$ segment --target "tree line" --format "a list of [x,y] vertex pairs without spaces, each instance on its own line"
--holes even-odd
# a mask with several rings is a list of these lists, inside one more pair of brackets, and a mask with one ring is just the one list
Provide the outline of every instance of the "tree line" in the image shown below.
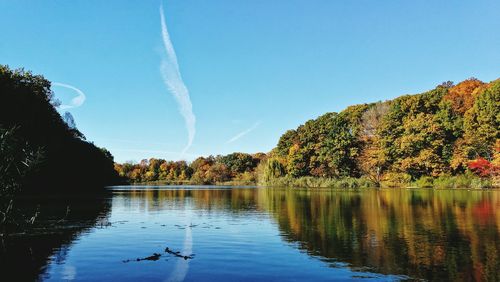
[[145,159],[138,163],[133,163],[129,162],[123,164],[115,163],[115,168],[120,176],[132,182],[145,182],[160,181],[174,183],[211,184],[215,184],[233,181],[246,184],[255,183],[257,179],[258,165],[268,157],[263,153],[250,154],[237,152],[226,155],[199,157],[189,164],[185,161],[170,161],[155,158]]
[[276,183],[324,186],[325,178],[333,185],[339,180],[348,180],[347,185],[362,183],[368,185],[384,183],[402,184],[423,179],[422,183],[432,182],[437,178],[472,175],[492,181],[493,185],[498,185],[500,170],[500,79],[487,83],[474,78],[455,84],[446,81],[431,90],[420,94],[401,96],[392,100],[351,106],[340,112],[327,113],[283,134],[274,149],[267,153],[234,153],[223,156],[200,157],[191,162],[166,160],[153,158],[136,163],[115,163],[110,152],[89,142],[77,128],[70,113],[59,114],[56,109],[60,104],[51,90],[51,83],[42,76],[0,65],[0,149],[1,193],[10,194],[21,185],[34,192],[55,189],[74,189],[78,187],[100,187],[125,181],[132,182],[159,181],[184,183],[211,184],[230,182],[271,184]]
[[211,184],[234,180],[259,181],[266,185],[279,178],[295,179],[307,178],[328,179],[363,179],[374,185],[407,183],[421,179],[427,180],[464,175],[477,176],[491,180],[497,186],[500,168],[500,79],[487,83],[474,78],[456,84],[446,82],[429,91],[414,95],[404,95],[392,100],[351,106],[340,112],[327,113],[283,134],[274,149],[267,154],[254,155],[239,153],[214,157],[201,157],[190,163],[150,159],[137,164],[115,164],[120,175],[132,181],[174,180],[191,181],[195,183]]
[[277,146],[271,153],[275,161],[282,165],[286,174],[295,177],[311,176],[320,177],[365,177],[376,183],[384,181],[406,182],[425,177],[438,177],[458,175],[473,172],[484,177],[498,177],[500,160],[500,80],[485,83],[475,78],[471,78],[457,84],[446,82],[427,92],[414,95],[406,95],[388,101],[351,106],[339,113],[329,113],[285,133],[280,139]]

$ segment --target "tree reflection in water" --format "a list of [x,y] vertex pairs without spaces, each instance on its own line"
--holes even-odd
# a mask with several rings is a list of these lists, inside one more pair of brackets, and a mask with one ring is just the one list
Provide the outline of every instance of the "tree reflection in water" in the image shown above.
[[260,203],[274,215],[286,240],[293,242],[300,241],[300,246],[312,255],[323,257],[326,261],[336,261],[347,262],[353,267],[369,267],[372,271],[388,274],[400,274],[437,281],[452,280],[500,281],[500,235],[500,215],[494,211],[500,207],[500,192],[482,191],[402,190],[370,190],[358,191],[303,190],[277,189],[275,190],[260,190]]
[[148,212],[176,212],[189,203],[190,207],[215,217],[222,214],[232,216],[255,212],[267,214],[275,221],[282,239],[306,253],[326,262],[333,267],[346,264],[355,270],[402,275],[436,281],[453,280],[500,281],[500,215],[497,211],[500,207],[500,191],[435,190],[389,189],[346,190],[314,189],[309,190],[268,188],[198,189],[172,189],[167,187],[160,189],[136,189],[114,190],[112,198],[105,197],[59,201],[47,199],[42,204],[42,212],[48,219],[43,223],[51,223],[64,216],[67,204],[71,206],[70,216],[61,226],[38,228],[33,236],[13,236],[4,240],[0,255],[0,269],[8,275],[16,274],[19,280],[34,280],[41,272],[43,277],[49,259],[64,260],[66,252],[77,237],[106,220],[112,204],[130,210],[138,209]]
[[496,212],[500,205],[500,191],[435,190],[429,189],[383,189],[349,190],[273,188],[241,189],[217,190],[204,189],[186,190],[179,189],[167,190],[131,191],[129,196],[143,198],[145,209],[162,210],[173,201],[182,206],[184,198],[193,198],[196,207],[207,211],[222,211],[236,213],[257,210],[270,213],[277,222],[284,240],[297,244],[310,255],[318,257],[335,267],[340,263],[347,263],[356,270],[367,270],[385,274],[400,274],[437,281],[452,280],[500,281],[500,214]]
[[[28,214],[32,211],[34,206],[39,205],[40,215],[37,219],[34,226],[25,232],[12,234],[2,237],[0,248],[0,268],[2,279],[6,278],[10,281],[31,281],[44,276],[48,263],[52,260],[57,263],[61,263],[65,260],[66,254],[73,241],[81,235],[97,225],[106,224],[107,219],[110,209],[109,195],[104,194],[86,196],[80,195],[68,197],[56,196],[49,196],[21,199],[16,203],[21,212]],[[69,206],[70,212],[66,213]]]

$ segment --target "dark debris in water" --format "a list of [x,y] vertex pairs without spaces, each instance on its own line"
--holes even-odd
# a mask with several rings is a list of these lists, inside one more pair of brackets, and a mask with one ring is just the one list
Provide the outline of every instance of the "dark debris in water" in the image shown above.
[[[211,224],[207,223],[203,223],[201,227],[202,228],[208,229],[212,228],[217,229],[221,229],[221,227],[215,226]],[[196,224],[195,226],[197,226]]]
[[[188,225],[183,225],[175,224],[174,226],[178,228],[179,229],[183,230],[187,228],[194,228],[200,225],[198,224],[192,224],[192,223]],[[204,227],[201,228],[208,228],[204,226]],[[205,224],[207,223],[202,223]],[[164,226],[163,224],[162,226]]]
[[165,252],[169,254],[173,255],[177,257],[182,258],[186,260],[188,259],[192,259],[194,258],[194,254],[188,255],[184,255],[180,254],[180,251],[174,251],[169,249],[169,247],[166,247]]
[[95,228],[100,229],[104,229],[110,227],[117,227],[117,223],[118,224],[122,225],[127,223],[128,222],[130,221],[126,220],[112,222],[107,219],[101,219],[95,224]]
[[[144,261],[148,260],[149,261],[155,261],[159,260],[162,256],[162,254],[158,253],[153,253],[152,255],[147,257],[141,258],[123,260],[123,263]],[[193,259],[195,255],[194,254],[188,255],[182,255],[180,251],[174,251],[172,250],[168,247],[167,246],[164,253],[169,254],[179,258],[183,258],[184,260]]]
[[145,261],[143,260],[155,261],[159,260],[159,259],[162,255],[158,253],[154,253],[153,255],[147,257],[134,259],[124,260],[123,262],[125,263],[133,261]]

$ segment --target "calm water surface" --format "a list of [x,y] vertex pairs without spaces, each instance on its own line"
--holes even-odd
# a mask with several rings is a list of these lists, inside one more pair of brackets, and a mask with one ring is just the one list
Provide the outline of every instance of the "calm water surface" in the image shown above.
[[[500,191],[434,190],[310,190],[230,187],[143,187],[126,186],[112,188],[110,194],[96,202],[80,199],[67,202],[71,210],[64,222],[55,221],[57,212],[39,235],[28,237],[18,236],[3,242],[2,267],[12,269],[22,264],[24,270],[20,277],[51,281],[68,280],[91,281],[291,281],[374,280],[378,281],[413,280],[421,279],[438,281],[453,280],[500,281]],[[188,259],[171,254],[177,252]],[[164,251],[168,247],[171,253]]]

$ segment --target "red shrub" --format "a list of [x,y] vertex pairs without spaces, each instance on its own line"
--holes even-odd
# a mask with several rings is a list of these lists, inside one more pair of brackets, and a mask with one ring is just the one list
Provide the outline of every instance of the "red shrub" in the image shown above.
[[487,160],[483,158],[479,158],[477,159],[469,162],[468,167],[469,169],[481,177],[487,177],[491,176],[495,169],[495,167],[492,163]]

